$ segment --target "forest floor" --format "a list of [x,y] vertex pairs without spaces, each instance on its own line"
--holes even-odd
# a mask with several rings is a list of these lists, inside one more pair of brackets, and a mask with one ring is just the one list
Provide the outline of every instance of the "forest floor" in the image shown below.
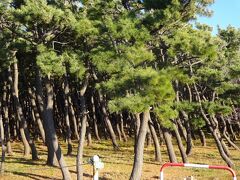
[[[30,180],[28,179],[41,180],[53,179],[60,180],[61,178],[61,171],[56,167],[50,167],[45,165],[46,159],[47,158],[46,147],[39,142],[37,144],[40,160],[38,161],[32,161],[30,157],[23,157],[23,147],[21,142],[14,142],[12,146],[14,153],[12,156],[7,156],[5,164],[5,173],[0,176],[0,180]],[[120,143],[120,151],[114,151],[111,145],[111,142],[105,140],[100,142],[94,140],[92,146],[85,146],[84,153],[84,161],[87,162],[89,158],[96,154],[99,155],[104,164],[104,169],[100,170],[99,175],[101,180],[127,180],[129,177],[132,169],[132,165],[134,157],[133,152],[133,142],[131,141],[124,143]],[[220,179],[226,180],[232,179],[229,171],[192,168],[172,167],[164,170],[165,180],[179,180],[189,176],[193,176],[197,179],[221,180]],[[215,144],[213,140],[207,139],[207,147],[202,147],[198,141],[193,142],[195,143],[192,153],[189,157],[189,163],[195,163],[217,165],[225,165],[219,154]],[[159,179],[159,170],[162,164],[160,163],[154,162],[154,147],[145,147],[144,165],[142,173],[142,179],[146,180],[155,179]],[[73,179],[76,179],[76,170],[75,166],[76,158],[77,143],[73,144],[73,156],[64,156],[68,165]],[[232,159],[236,165],[235,170],[240,177],[240,152],[237,151],[230,148]],[[88,164],[84,166],[84,179],[92,179],[92,167]],[[161,148],[163,163],[168,161],[168,158],[166,150],[166,146],[161,146]],[[62,142],[61,146],[64,154],[66,154],[66,143]],[[178,161],[182,162],[176,145],[175,149],[178,157]],[[240,145],[239,140],[237,145]]]

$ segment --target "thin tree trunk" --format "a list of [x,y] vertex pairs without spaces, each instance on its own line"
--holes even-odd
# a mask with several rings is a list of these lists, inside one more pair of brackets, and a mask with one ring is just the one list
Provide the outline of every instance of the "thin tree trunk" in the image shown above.
[[109,116],[107,112],[106,105],[106,103],[104,99],[102,94],[101,94],[99,90],[98,93],[100,102],[103,115],[104,120],[108,131],[110,135],[113,146],[113,147],[115,150],[119,150],[119,148],[116,137],[115,133],[112,127],[111,120],[110,122]]
[[68,75],[65,76],[64,89],[64,111],[66,126],[66,138],[68,147],[67,154],[67,155],[71,155],[72,153],[72,149],[71,132],[70,124],[69,113],[69,104],[68,100],[69,94],[69,90]]
[[3,93],[3,113],[5,125],[4,132],[5,130],[6,138],[7,149],[6,151],[8,155],[12,155],[12,149],[10,139],[11,138],[10,134],[9,115],[9,110],[11,105],[10,102],[10,85],[7,85],[7,81],[4,82]]
[[185,163],[187,163],[188,162],[186,152],[185,154],[185,149],[182,142],[181,137],[179,133],[178,129],[175,123],[173,123],[175,135],[176,135],[177,142],[180,153],[182,158],[182,162]]
[[94,100],[93,93],[91,96],[91,100],[92,114],[93,122],[94,126],[94,130],[95,136],[99,142],[101,140],[98,132],[98,127],[97,123],[96,112]]
[[83,155],[84,143],[86,134],[87,122],[87,109],[84,95],[85,95],[86,90],[88,86],[88,82],[89,74],[88,75],[87,73],[86,78],[80,91],[80,95],[81,111],[82,116],[81,120],[81,124],[80,135],[78,147],[77,154],[77,158],[76,162],[77,168],[77,180],[82,180],[83,178],[83,169],[82,165],[83,161]]
[[200,128],[198,129],[201,142],[203,147],[206,147],[206,138],[204,133],[202,129]]
[[36,119],[39,130],[44,144],[46,143],[45,138],[45,133],[42,122],[40,116],[39,112],[38,111],[36,103],[35,96],[30,87],[28,89],[29,96],[30,94],[31,103],[34,114],[35,119]]
[[75,113],[73,106],[72,100],[70,96],[69,97],[69,105],[70,111],[69,112],[71,116],[72,122],[73,120],[74,132],[75,137],[76,135],[77,140],[79,140],[79,136],[78,129],[77,121]]
[[223,132],[222,133],[224,138],[226,139],[230,146],[231,146],[237,150],[240,151],[240,149],[237,145],[233,143],[229,137],[227,136],[226,129],[227,129],[225,120],[221,115],[220,119],[222,120],[223,127],[224,125]]
[[[120,128],[120,123],[117,119],[116,125],[117,133],[118,133],[119,141],[122,141],[122,136]],[[117,115],[116,114],[116,116],[117,116]]]
[[177,121],[178,128],[180,129],[180,133],[186,142],[187,142],[187,134],[185,128],[184,128],[182,123],[180,119],[178,117],[176,121]]
[[163,133],[167,148],[169,158],[170,162],[174,163],[177,162],[176,156],[174,150],[173,146],[172,141],[171,135],[168,129],[163,127],[162,129]]
[[120,130],[123,136],[124,141],[126,142],[127,140],[127,138],[124,130],[123,117],[121,113],[120,113],[119,117],[120,115]]
[[[25,119],[21,105],[19,101],[18,88],[18,66],[16,60],[13,65],[14,70],[14,74],[13,91],[13,96],[16,109],[16,112],[17,118],[20,124],[20,130],[21,136],[24,146],[24,153],[27,157],[28,154],[30,154],[30,149],[31,148],[32,155],[32,159],[35,160],[39,159],[38,158],[38,156],[34,141],[30,138],[30,134],[28,130],[26,119]],[[30,148],[28,147],[30,146]]]
[[0,165],[0,174],[3,174],[4,173],[4,169],[5,155],[6,150],[5,143],[4,138],[5,140],[4,135],[4,130],[2,116],[0,112],[0,144],[1,142],[2,153]]
[[211,126],[213,122],[210,121],[210,118],[208,118],[204,111],[203,107],[202,107],[200,95],[198,90],[196,84],[194,84],[194,88],[196,92],[198,102],[200,103],[200,110],[203,117],[210,130],[217,145],[217,147],[221,156],[226,163],[227,163],[229,167],[233,168],[234,166],[234,164],[233,163],[224,150],[221,142],[219,139],[219,137],[217,133],[218,133],[217,130],[217,125],[216,123],[214,127],[212,126]]
[[[92,139],[91,134],[91,130],[89,122],[87,122],[86,132],[87,136],[87,145],[90,146],[92,145]],[[88,119],[90,119],[89,116],[88,117],[87,115]]]
[[155,161],[160,162],[162,162],[162,159],[161,154],[159,141],[157,135],[157,134],[153,125],[153,123],[149,114],[149,121],[148,123],[151,134],[153,139],[155,151]]
[[185,126],[187,134],[187,143],[186,154],[189,155],[192,153],[193,144],[192,140],[191,129],[189,121],[189,118],[186,112],[185,111],[181,111],[182,114],[184,118],[185,122]]
[[148,148],[152,145],[152,141],[151,134],[149,129],[149,125],[147,128],[146,141],[146,143]]
[[[14,103],[14,105],[16,109],[16,113],[17,121],[16,123],[19,123],[20,126],[18,127],[21,129],[19,129],[21,137],[24,147],[24,156],[28,156],[30,153],[30,147],[28,142],[26,138],[26,136],[24,132],[24,128],[25,122],[22,121],[24,120],[20,118],[24,118],[20,116],[23,115],[21,111],[21,109],[18,97],[18,68],[17,63],[18,62],[14,62],[13,71],[14,69],[14,81],[9,70],[8,76],[10,84],[11,82],[11,87]],[[14,60],[16,61],[16,59]]]
[[146,137],[147,130],[149,117],[149,111],[147,111],[143,113],[143,118],[140,127],[136,143],[134,153],[135,151],[134,157],[134,161],[133,168],[131,173],[130,180],[140,180],[141,178],[142,169],[143,163],[144,145],[144,144]]

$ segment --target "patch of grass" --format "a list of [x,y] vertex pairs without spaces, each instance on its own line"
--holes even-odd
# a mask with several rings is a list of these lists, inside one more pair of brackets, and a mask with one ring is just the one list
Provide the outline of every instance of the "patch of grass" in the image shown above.
[[[37,180],[54,179],[58,180],[62,178],[60,169],[56,167],[50,167],[45,165],[47,154],[47,149],[41,142],[37,142],[37,147],[40,158],[38,161],[32,161],[30,157],[23,157],[23,147],[21,142],[13,142],[12,147],[14,152],[14,156],[7,156],[5,164],[5,173],[0,176],[0,179],[9,180],[25,180],[33,179]],[[124,180],[129,178],[132,168],[134,158],[133,149],[133,141],[129,141],[125,143],[120,142],[120,151],[115,151],[112,147],[111,141],[104,140],[100,142],[94,140],[92,146],[84,146],[84,161],[87,162],[89,158],[96,154],[99,155],[104,163],[104,169],[100,171],[100,179],[105,180],[111,179]],[[220,179],[231,179],[229,172],[220,170],[184,168],[171,167],[164,170],[165,178],[171,180],[177,179],[178,180],[191,175],[198,179]],[[225,165],[225,163],[220,156],[213,140],[208,139],[208,147],[202,147],[198,141],[194,142],[194,148],[191,155],[188,157],[189,163],[207,164],[216,165]],[[161,146],[161,149],[163,162],[161,163],[154,161],[154,146],[146,147],[144,153],[144,163],[142,175],[142,179],[159,179],[159,171],[162,164],[169,161],[167,155],[166,146]],[[75,166],[76,162],[77,146],[77,142],[73,141],[73,156],[66,156],[67,148],[65,141],[61,141],[60,143],[66,161],[70,171],[73,179],[76,179],[76,170]],[[230,149],[232,158],[236,166],[235,170],[239,173],[240,167],[240,160],[239,152],[231,148]],[[92,179],[92,167],[89,165],[84,165],[84,179]],[[175,150],[178,157],[178,161],[181,162],[181,158],[177,146],[175,146]]]

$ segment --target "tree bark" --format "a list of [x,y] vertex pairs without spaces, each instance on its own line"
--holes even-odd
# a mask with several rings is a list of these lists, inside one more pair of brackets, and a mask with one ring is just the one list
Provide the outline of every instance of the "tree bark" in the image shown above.
[[46,143],[45,138],[45,133],[42,122],[40,116],[39,112],[38,111],[36,103],[35,96],[30,87],[28,89],[29,96],[30,94],[31,103],[34,114],[34,116],[37,122],[40,133],[44,144]]
[[177,142],[180,153],[182,158],[182,162],[185,163],[187,163],[188,162],[186,152],[185,154],[185,149],[182,142],[181,137],[179,133],[178,129],[175,123],[173,123],[175,135],[176,135]]
[[36,93],[37,101],[41,117],[43,120],[43,125],[45,132],[45,139],[48,151],[47,161],[46,164],[52,166],[57,166],[57,160],[55,152],[51,141],[51,137],[52,135],[50,131],[49,130],[48,124],[54,123],[53,119],[47,119],[52,117],[47,117],[46,113],[47,113],[46,107],[47,107],[46,103],[43,100],[43,96],[44,98],[43,92],[42,79],[40,71],[38,67],[36,67]]
[[66,137],[68,150],[67,151],[67,155],[71,155],[72,153],[72,149],[71,132],[70,124],[69,111],[69,101],[68,103],[69,95],[69,90],[68,75],[65,75],[64,90],[64,111],[66,127]]
[[127,141],[127,137],[124,130],[123,117],[121,113],[120,113],[119,117],[120,115],[120,130],[123,136],[123,140],[126,142]]
[[13,93],[14,103],[16,108],[16,112],[17,118],[19,122],[20,126],[20,132],[21,136],[24,146],[24,155],[26,156],[30,154],[30,147],[31,149],[32,155],[32,159],[34,160],[38,160],[38,156],[34,141],[30,138],[30,134],[28,130],[26,119],[25,119],[21,105],[19,101],[18,84],[18,65],[16,61],[13,64],[14,75],[13,88]]
[[206,147],[206,138],[204,133],[202,129],[200,128],[198,129],[201,142],[203,147]]
[[[51,83],[50,77],[49,75],[46,79],[45,85],[47,97],[47,102],[44,110],[45,112],[45,119],[44,117],[45,123],[45,127],[47,127],[47,129],[45,131],[49,139],[49,144],[54,151],[60,167],[63,177],[64,180],[68,180],[72,179],[70,173],[68,169],[61,151],[61,148],[59,144],[54,125],[53,116],[53,89]],[[51,159],[54,159],[54,157],[51,157]],[[55,154],[50,154],[53,155]]]
[[87,74],[84,83],[83,81],[83,85],[80,91],[80,95],[81,111],[81,124],[80,135],[78,147],[77,154],[77,158],[76,162],[77,168],[77,180],[82,180],[83,178],[83,169],[82,165],[83,161],[83,155],[84,143],[86,134],[87,122],[87,109],[84,95],[85,95],[86,90],[88,86],[88,84],[89,74]]
[[92,114],[94,129],[95,137],[96,137],[99,142],[101,140],[99,135],[97,121],[96,112],[94,100],[93,93],[91,96],[91,100]]
[[136,143],[134,153],[135,151],[134,157],[134,161],[133,168],[131,173],[130,180],[137,180],[141,179],[142,168],[143,164],[144,144],[146,137],[147,130],[149,117],[149,111],[147,111],[143,113],[143,117],[142,121],[140,125],[139,133],[138,134]]
[[191,129],[188,115],[187,114],[185,111],[181,111],[182,114],[184,118],[186,131],[187,133],[187,143],[186,154],[189,155],[191,154],[193,146],[191,131]]
[[[2,151],[2,153],[0,165],[0,174],[4,173],[4,169],[5,155],[6,150],[5,143],[4,138],[5,140],[4,135],[4,130],[2,116],[0,112],[0,140]],[[1,107],[1,102],[0,105]]]
[[168,129],[163,127],[162,128],[163,133],[167,148],[169,158],[170,162],[174,163],[177,162],[176,156],[174,150],[173,146],[172,141],[171,135]]
[[162,162],[161,152],[160,150],[160,146],[156,131],[155,130],[153,123],[149,114],[149,121],[148,123],[149,127],[153,140],[155,151],[155,161],[160,162]]
[[116,137],[115,133],[112,127],[111,121],[110,121],[108,113],[106,107],[106,103],[103,96],[99,90],[98,93],[98,94],[100,102],[103,115],[103,118],[105,122],[107,129],[110,135],[113,146],[113,147],[115,150],[119,150],[119,148]]

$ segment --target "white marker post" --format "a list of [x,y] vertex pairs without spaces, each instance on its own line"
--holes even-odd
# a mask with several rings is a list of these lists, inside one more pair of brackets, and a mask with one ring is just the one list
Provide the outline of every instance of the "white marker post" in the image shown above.
[[104,167],[104,163],[100,161],[100,160],[99,156],[95,155],[90,159],[90,162],[93,166],[93,180],[99,180],[99,171],[98,173],[99,169],[103,169]]

